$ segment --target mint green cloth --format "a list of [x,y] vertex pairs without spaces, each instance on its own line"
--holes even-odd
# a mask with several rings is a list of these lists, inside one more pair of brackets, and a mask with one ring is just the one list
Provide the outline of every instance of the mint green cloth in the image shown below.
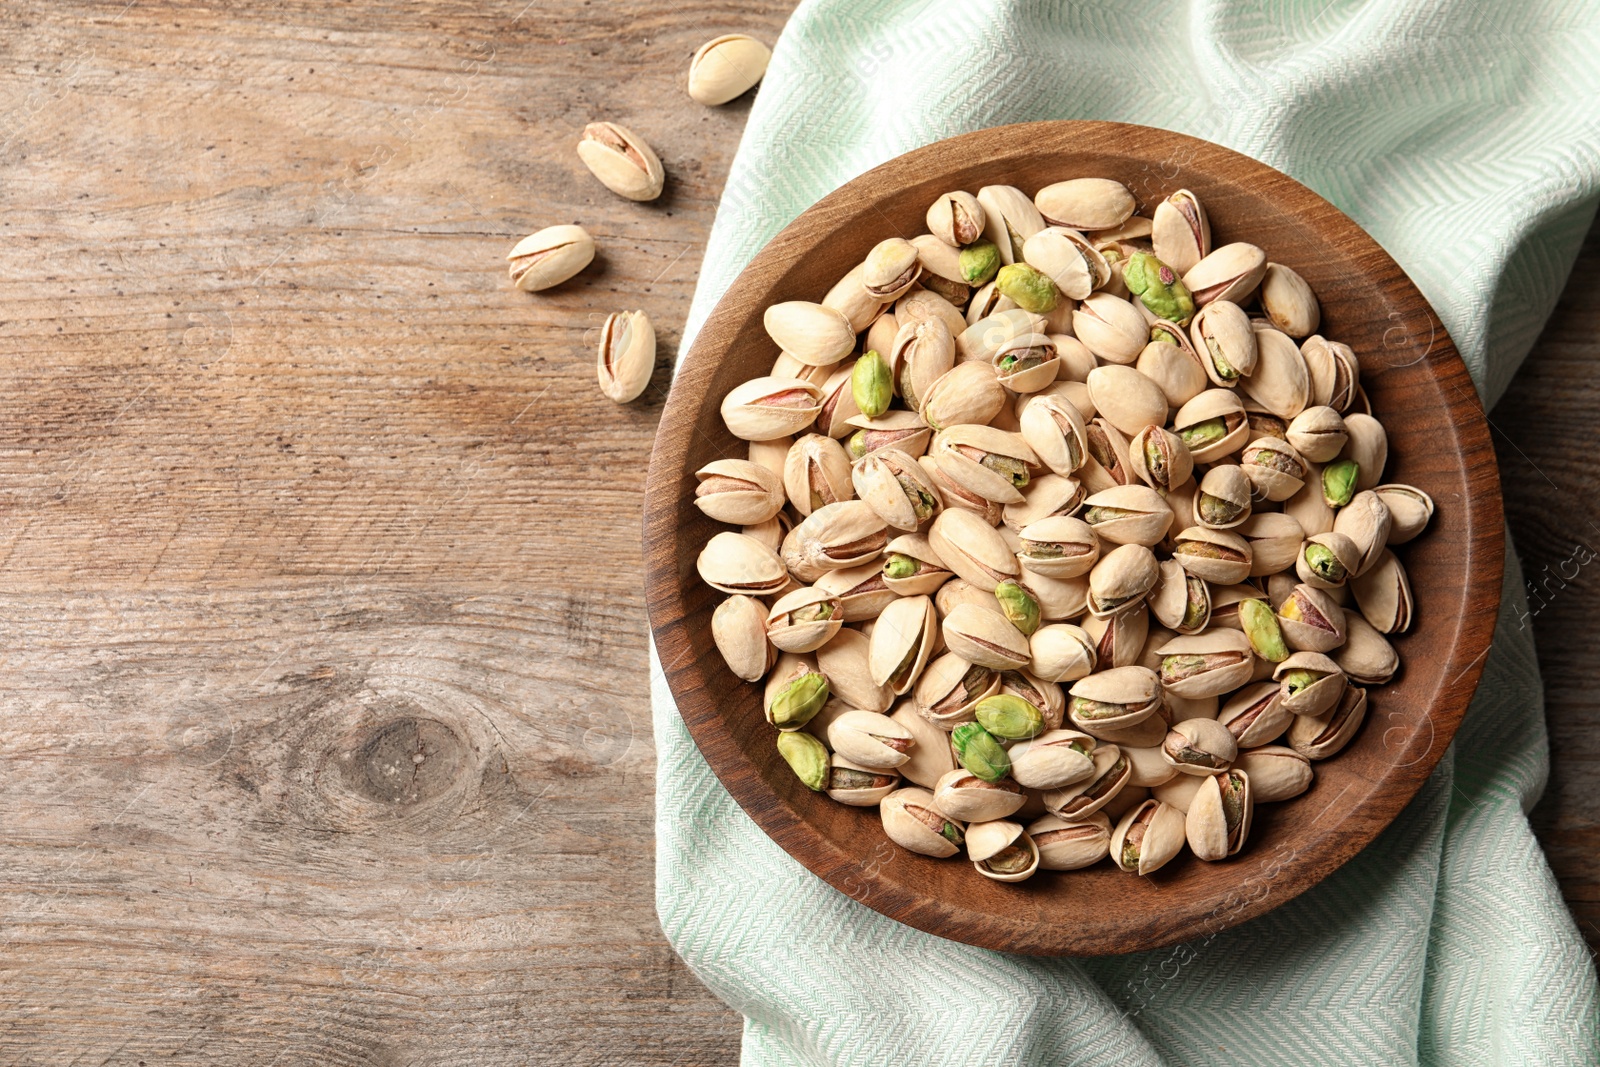
[[[743,1055],[749,1065],[833,1064],[1318,1065],[1600,1063],[1594,970],[1525,818],[1547,776],[1542,696],[1515,558],[1509,562],[1499,634],[1471,713],[1432,779],[1386,833],[1323,884],[1271,913],[1205,941],[1160,952],[1099,960],[1037,959],[981,951],[902,926],[854,902],[812,876],[761,833],[715,780],[684,728],[655,663],[653,691],[658,768],[658,910],[668,938],[707,985],[746,1016]],[[842,182],[902,152],[967,130],[1036,119],[1095,118],[1162,126],[1218,142],[1283,169],[1345,210],[1399,261],[1438,310],[1491,406],[1532,344],[1566,279],[1599,190],[1600,7],[1531,0],[1095,3],[815,0],[802,4],[777,44],[713,229],[684,347],[738,271],[785,223]]]

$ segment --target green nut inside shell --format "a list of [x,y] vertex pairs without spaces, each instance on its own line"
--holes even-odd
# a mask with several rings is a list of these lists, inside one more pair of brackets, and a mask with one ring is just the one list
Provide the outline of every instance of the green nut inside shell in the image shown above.
[[979,240],[962,249],[958,257],[958,268],[964,280],[970,285],[981,286],[993,279],[1000,267],[1000,257],[997,247],[989,240]]
[[959,725],[952,732],[952,742],[959,760],[964,768],[975,776],[985,781],[994,782],[1006,776],[1010,770],[1009,757],[997,739],[980,724],[974,722]]
[[996,277],[996,287],[1025,311],[1036,314],[1047,314],[1055,308],[1059,298],[1059,290],[1051,279],[1036,269],[1024,263],[1014,263],[1001,268]]
[[1219,416],[1199,422],[1183,428],[1178,431],[1179,438],[1192,450],[1198,450],[1222,440],[1228,432],[1225,418]]
[[1346,458],[1333,461],[1323,468],[1322,481],[1324,501],[1331,508],[1338,508],[1347,505],[1353,497],[1359,473],[1359,464],[1354,460]]
[[1003,614],[1022,634],[1030,636],[1040,627],[1041,611],[1038,601],[1027,589],[1014,579],[1007,579],[997,584],[995,595]]
[[853,400],[863,415],[873,419],[882,414],[888,409],[893,393],[891,372],[886,360],[874,350],[870,350],[855,363],[851,373],[851,390]]
[[827,787],[829,781],[830,759],[826,748],[816,737],[802,731],[781,732],[776,740],[779,753],[801,781],[811,790],[820,792]]
[[1263,659],[1276,663],[1288,658],[1289,653],[1276,615],[1266,602],[1256,599],[1248,599],[1240,602],[1238,609],[1239,622],[1255,653]]
[[781,730],[798,730],[813,718],[826,702],[829,695],[829,687],[826,677],[816,671],[809,671],[796,677],[780,690],[773,700],[768,710],[768,720]]
[[1036,736],[1043,731],[1045,724],[1043,714],[1031,702],[1012,694],[1002,693],[984,699],[975,706],[974,713],[979,724],[996,737],[1011,740],[1024,740]]
[[1312,542],[1304,549],[1304,558],[1308,568],[1319,578],[1330,585],[1342,584],[1348,577],[1348,571],[1331,548],[1319,543]]
[[1174,270],[1161,262],[1154,254],[1142,251],[1133,253],[1122,271],[1129,291],[1137,295],[1148,310],[1159,318],[1180,326],[1187,325],[1194,315],[1195,307],[1192,295]]
[[882,571],[884,577],[890,579],[900,579],[909,578],[917,574],[921,569],[921,563],[915,558],[898,553],[890,553],[886,558]]

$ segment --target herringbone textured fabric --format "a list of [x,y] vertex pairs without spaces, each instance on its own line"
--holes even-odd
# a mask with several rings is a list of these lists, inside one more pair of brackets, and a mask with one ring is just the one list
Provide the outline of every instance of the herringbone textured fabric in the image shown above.
[[[743,1054],[748,1065],[907,1064],[1236,1065],[1593,1065],[1600,1061],[1594,971],[1524,817],[1542,788],[1547,766],[1540,686],[1515,558],[1508,561],[1505,607],[1479,695],[1453,748],[1417,799],[1370,848],[1314,890],[1261,918],[1198,944],[1104,961],[1042,960],[980,951],[899,926],[814,879],[755,827],[715,780],[680,721],[657,665],[653,685],[658,768],[658,910],[667,935],[698,976],[747,1017]],[[1491,405],[1529,349],[1563,284],[1600,192],[1599,6],[1530,0],[1096,2],[816,0],[802,4],[782,36],[755,105],[712,234],[684,345],[741,268],[789,220],[839,184],[894,155],[959,132],[1026,120],[1092,117],[1161,126],[1219,142],[1281,168],[1340,206],[1393,254],[1437,308]]]

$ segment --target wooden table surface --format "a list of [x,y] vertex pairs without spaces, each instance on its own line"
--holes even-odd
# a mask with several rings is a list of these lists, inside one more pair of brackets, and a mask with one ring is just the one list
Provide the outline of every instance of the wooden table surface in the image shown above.
[[[4,725],[0,733],[0,1064],[729,1064],[737,1058],[739,1019],[703,989],[663,940],[652,906],[652,772],[639,539],[640,487],[668,379],[663,365],[642,402],[621,409],[600,398],[593,381],[593,332],[608,311],[643,306],[657,322],[663,354],[675,349],[718,196],[749,105],[694,106],[681,91],[688,55],[709,35],[737,30],[774,40],[790,2],[525,2],[207,5],[176,0],[34,3],[0,7],[0,344],[0,470]],[[1536,820],[1587,937],[1600,945],[1600,807],[1591,783],[1600,749],[1595,571],[1571,561],[1600,547],[1600,506],[1577,444],[1592,441],[1600,391],[1592,382],[1600,298],[1574,285],[1522,378],[1494,414],[1515,532],[1533,577],[1555,575],[1533,617],[1548,678],[1556,771]],[[665,197],[649,207],[619,201],[587,176],[571,149],[583,123],[601,117],[633,127],[654,143],[670,175]],[[513,240],[543,225],[583,221],[604,250],[583,280],[537,298],[509,289],[502,259]],[[1578,276],[1600,270],[1600,246],[1590,242]]]

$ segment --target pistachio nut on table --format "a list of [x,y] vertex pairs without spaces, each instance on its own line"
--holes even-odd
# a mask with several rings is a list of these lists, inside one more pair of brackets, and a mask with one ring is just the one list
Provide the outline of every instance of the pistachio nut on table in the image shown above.
[[[1370,687],[1387,683],[1401,667],[1390,637],[1413,626],[1413,596],[1396,548],[1421,534],[1435,506],[1423,490],[1384,482],[1388,439],[1361,386],[1353,349],[1320,333],[1320,303],[1304,277],[1247,239],[1216,243],[1200,198],[1177,189],[1143,218],[1126,186],[1108,178],[1073,178],[1028,194],[1006,184],[946,193],[927,206],[925,235],[885,237],[826,293],[799,293],[766,309],[762,325],[779,353],[768,373],[737,386],[720,403],[726,429],[748,447],[697,471],[695,505],[729,528],[711,537],[696,561],[701,579],[728,597],[712,613],[713,639],[734,675],[758,686],[779,754],[805,786],[846,805],[877,809],[883,833],[903,848],[931,857],[965,856],[981,876],[1007,883],[1109,860],[1127,873],[1151,874],[1187,850],[1203,861],[1223,861],[1247,846],[1255,805],[1288,801],[1312,787],[1315,762],[1338,755],[1362,726]],[[859,844],[867,855],[878,835],[864,819]]]

